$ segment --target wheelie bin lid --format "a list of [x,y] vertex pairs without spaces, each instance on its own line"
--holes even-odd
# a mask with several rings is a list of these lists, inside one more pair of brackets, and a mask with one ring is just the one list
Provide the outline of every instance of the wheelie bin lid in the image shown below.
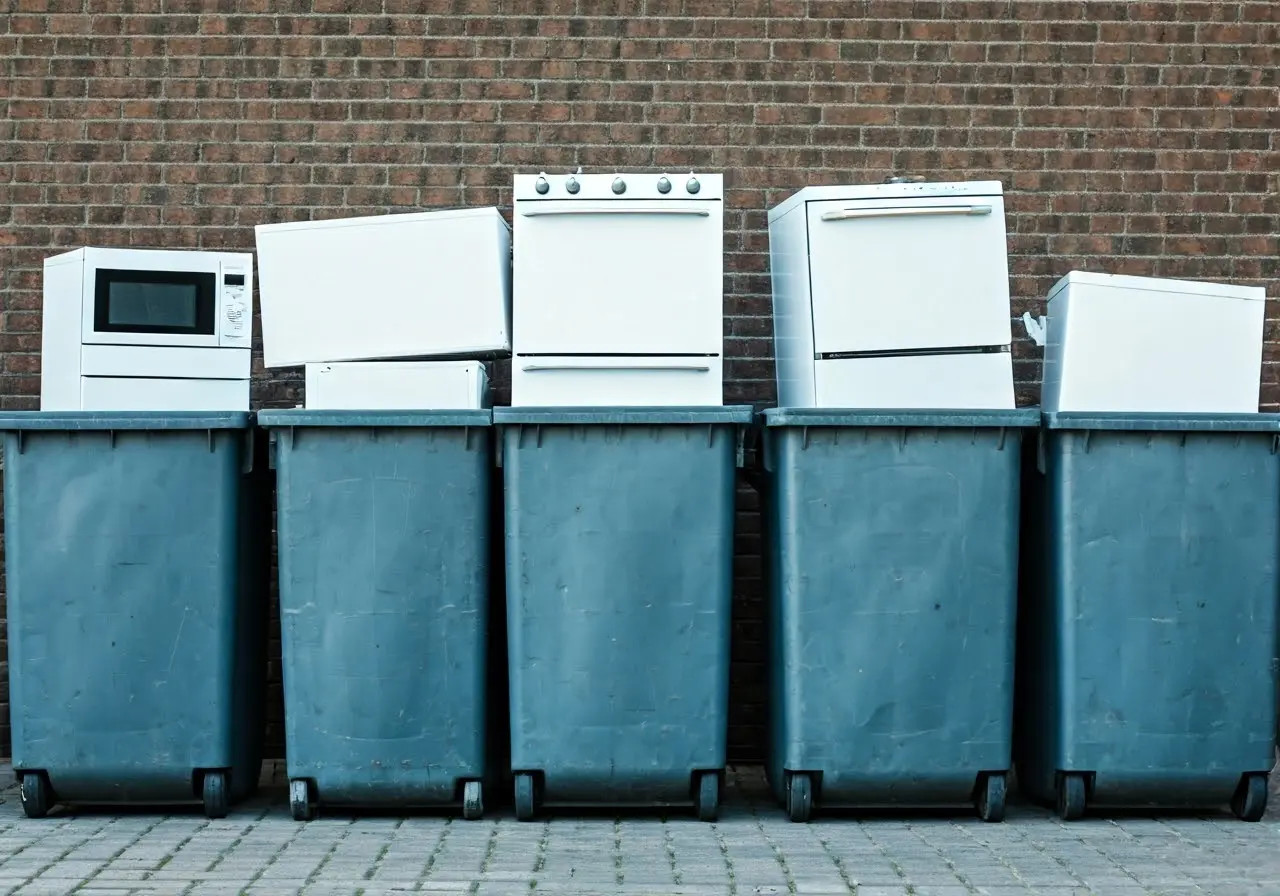
[[1029,428],[1039,426],[1041,413],[1038,408],[1003,410],[889,409],[771,408],[762,412],[767,427],[882,427],[933,428]]
[[752,406],[715,406],[711,407],[502,407],[493,409],[494,425],[665,425],[750,424],[753,417]]
[[328,427],[366,428],[486,427],[492,425],[492,412],[486,409],[425,410],[340,410],[283,409],[259,411],[258,423],[265,428]]
[[1045,428],[1052,430],[1095,430],[1156,432],[1160,431],[1241,432],[1267,432],[1280,433],[1280,414],[1262,413],[1215,414],[1209,413],[1070,412],[1047,412],[1043,415]]
[[249,412],[122,411],[118,412],[90,411],[27,411],[0,414],[0,431],[88,431],[245,429],[253,424],[254,415]]

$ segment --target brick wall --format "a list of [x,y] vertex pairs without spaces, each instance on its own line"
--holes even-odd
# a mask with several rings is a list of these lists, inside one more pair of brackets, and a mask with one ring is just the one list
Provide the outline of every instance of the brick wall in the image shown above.
[[[875,181],[903,169],[935,178],[1002,180],[1006,188],[1015,315],[1038,308],[1050,282],[1071,268],[1264,284],[1276,297],[1280,167],[1280,2],[852,2],[821,0],[11,0],[0,5],[0,407],[33,408],[38,394],[41,257],[84,244],[252,249],[255,223],[468,204],[509,206],[512,173],[548,169],[724,170],[727,177],[725,310],[726,400],[767,404],[773,395],[765,209],[804,184]],[[732,746],[736,759],[757,758],[762,736],[758,530],[753,496],[744,490],[738,540]],[[297,374],[265,371],[256,363],[255,405],[292,406],[301,396]],[[1020,400],[1034,403],[1040,366],[1023,341],[1015,346]],[[1276,409],[1280,391],[1271,343],[1264,368],[1263,407]],[[279,686],[270,735],[279,750]],[[6,710],[0,751],[9,748]],[[1278,332],[1271,309],[1267,342]]]

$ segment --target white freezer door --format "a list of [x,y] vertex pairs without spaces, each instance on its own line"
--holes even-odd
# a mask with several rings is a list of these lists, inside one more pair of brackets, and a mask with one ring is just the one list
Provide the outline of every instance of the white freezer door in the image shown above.
[[896,356],[816,361],[816,406],[840,408],[907,409],[1014,409],[1015,403],[1011,354],[1006,352]]
[[149,378],[81,377],[81,409],[92,411],[248,411],[250,398],[249,380],[218,380]]
[[723,213],[720,201],[672,200],[566,200],[518,202],[514,217],[514,351],[518,354],[719,354],[723,335]]
[[520,357],[512,360],[512,406],[720,406],[723,401],[721,357]]
[[1004,208],[1001,196],[950,196],[887,200],[838,200],[807,203],[807,216],[815,350],[816,354],[998,345],[1011,343],[1010,300]]

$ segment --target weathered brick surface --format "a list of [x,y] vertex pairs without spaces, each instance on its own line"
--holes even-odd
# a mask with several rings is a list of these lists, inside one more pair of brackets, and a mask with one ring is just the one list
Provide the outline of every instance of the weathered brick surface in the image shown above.
[[[990,2],[877,0],[236,0],[11,0],[0,17],[0,407],[34,408],[38,390],[41,257],[85,244],[251,249],[254,223],[468,204],[509,205],[512,173],[542,169],[723,169],[728,178],[725,297],[726,399],[766,404],[773,397],[766,208],[805,184],[874,181],[902,169],[937,178],[997,178],[1006,185],[1015,316],[1038,307],[1051,281],[1072,268],[1265,284],[1275,296],[1280,173],[1277,73],[1280,69],[1280,5],[1273,2]],[[751,496],[744,492],[738,564],[733,743],[736,758],[757,757],[761,732],[759,536]],[[296,373],[266,373],[255,363],[257,406],[293,405],[301,395]],[[1274,311],[1269,317],[1263,405],[1280,403]],[[1022,341],[1016,347],[1020,400],[1033,402],[1040,366]],[[278,699],[272,739],[279,746]]]

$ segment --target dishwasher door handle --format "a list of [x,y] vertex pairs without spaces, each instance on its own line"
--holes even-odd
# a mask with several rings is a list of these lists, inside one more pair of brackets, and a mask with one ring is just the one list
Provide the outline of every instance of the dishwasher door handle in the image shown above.
[[865,209],[850,208],[824,213],[820,218],[824,221],[836,221],[876,218],[953,216],[986,216],[992,213],[992,205],[968,205],[964,206],[942,206],[885,208]]

